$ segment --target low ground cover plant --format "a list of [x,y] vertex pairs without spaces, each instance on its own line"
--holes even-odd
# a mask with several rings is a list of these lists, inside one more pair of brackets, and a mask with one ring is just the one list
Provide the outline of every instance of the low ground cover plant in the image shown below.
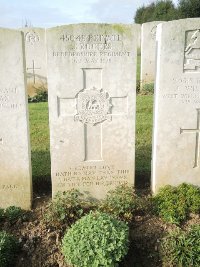
[[153,202],[156,213],[165,221],[170,223],[179,224],[185,220],[189,215],[190,213],[194,213],[199,214],[200,210],[200,188],[196,186],[188,184],[183,183],[177,187],[170,186],[166,186],[160,190],[158,194],[154,197],[153,198]]
[[0,231],[0,266],[3,267],[11,267],[15,266],[14,263],[15,263],[16,255],[19,249],[19,246],[16,238],[9,234],[4,231]]
[[188,266],[199,267],[200,265],[200,225],[195,225],[187,231],[184,231],[179,229],[170,233],[162,240],[161,245],[161,253],[164,266],[173,266],[190,267]]
[[26,211],[22,210],[20,207],[12,206],[7,207],[9,208],[4,209],[0,208],[0,222],[4,220],[9,221],[7,222],[13,223],[17,221],[19,219],[26,219]]
[[69,226],[75,222],[95,207],[96,204],[89,199],[77,189],[73,189],[65,192],[58,192],[53,200],[49,203],[46,214],[44,216],[44,221],[46,224],[50,224],[55,226],[58,227],[62,225]]
[[130,223],[133,219],[133,215],[137,205],[137,197],[132,187],[126,185],[122,185],[113,190],[109,191],[105,199],[101,201],[95,201],[86,195],[82,193],[78,190],[74,189],[64,192],[58,192],[54,199],[50,203],[47,208],[47,211],[44,216],[44,223],[53,225],[56,227],[63,225],[70,226],[87,213],[92,210],[98,210],[102,212],[107,213],[120,220]]
[[151,95],[154,93],[154,83],[147,83],[149,84],[144,84],[140,90],[140,93],[144,95],[148,95],[146,94]]
[[13,206],[9,206],[11,207],[6,208],[4,214],[5,219],[6,219],[11,223],[13,223],[20,218],[23,218],[24,216],[24,211],[19,207]]
[[120,220],[130,223],[133,219],[134,212],[137,206],[137,203],[138,199],[135,193],[134,192],[133,188],[127,185],[123,185],[119,186],[115,189],[108,192],[105,199],[104,200],[103,199],[99,208],[100,211],[107,213]]
[[90,212],[75,223],[66,233],[62,241],[62,251],[64,256],[67,263],[75,267],[89,266],[98,267],[102,266],[113,267],[117,266],[118,264],[128,252],[129,240],[129,230],[128,226],[124,222],[117,220],[109,215],[105,213],[97,212]]

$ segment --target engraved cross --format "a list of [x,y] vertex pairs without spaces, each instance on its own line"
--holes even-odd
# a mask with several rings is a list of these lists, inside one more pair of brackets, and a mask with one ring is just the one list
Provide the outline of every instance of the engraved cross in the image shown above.
[[[88,104],[83,101],[87,98],[87,92],[88,94],[93,91],[88,89],[95,88],[101,90],[102,88],[102,68],[82,68],[83,74],[83,89],[74,97],[69,98],[65,97],[57,97],[57,105],[58,117],[63,115],[65,109],[65,116],[73,116],[76,121],[78,117],[82,117],[78,121],[82,121],[84,129],[84,161],[103,161],[103,121],[110,118],[110,120],[115,116],[119,116],[127,114],[127,95],[123,96],[109,96],[110,105],[111,109],[107,114],[102,114],[102,110],[98,115],[98,111],[99,105],[98,100],[100,101],[104,98],[104,94],[100,95],[96,98],[91,95],[90,94]],[[97,109],[94,117],[89,117],[84,117],[84,108],[81,116],[76,114],[77,113],[76,109],[79,105],[80,108],[81,106],[86,107],[86,114],[90,112],[91,109]],[[106,110],[108,107],[107,98],[105,101],[100,107]],[[98,123],[95,123],[95,119],[99,120],[100,116],[102,116],[102,121],[98,121]],[[81,94],[85,95],[82,98],[83,102],[79,102],[81,98],[79,95]],[[92,120],[94,119],[94,123],[86,123],[87,120]]]
[[194,164],[193,168],[194,168],[198,167],[199,157],[199,153],[200,147],[199,149],[200,143],[200,109],[196,109],[197,111],[197,124],[196,129],[184,129],[180,128],[180,134],[185,133],[191,133],[196,135],[195,150],[195,155]]
[[32,70],[32,73],[34,85],[36,82],[36,77],[35,70],[40,69],[42,68],[35,67],[35,63],[33,59],[32,61],[32,67],[27,67],[27,71],[30,70]]

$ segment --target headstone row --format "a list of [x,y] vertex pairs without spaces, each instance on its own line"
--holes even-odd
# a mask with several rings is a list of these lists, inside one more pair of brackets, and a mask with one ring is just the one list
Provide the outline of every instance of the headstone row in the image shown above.
[[31,206],[32,191],[31,176],[30,144],[29,135],[27,101],[25,75],[26,71],[24,57],[24,42],[22,32],[0,28],[0,33],[0,96],[0,207],[19,206],[25,209],[29,209]]
[[[65,191],[76,187],[96,199],[103,198],[108,190],[122,184],[134,185],[135,124],[136,78],[137,51],[140,28],[138,25],[106,24],[78,24],[58,27],[46,30],[46,49],[44,30],[23,29],[24,34],[14,30],[0,29],[0,60],[2,68],[0,70],[0,119],[1,123],[0,138],[0,207],[15,205],[27,209],[31,207],[32,194],[30,148],[28,118],[26,78],[27,73],[28,87],[31,82],[35,88],[43,86],[46,82],[46,69],[48,78],[49,103],[52,187],[53,196],[59,191]],[[200,68],[200,38],[199,19],[188,19],[158,24],[158,22],[142,25],[142,49],[148,46],[147,38],[154,40],[157,27],[157,59],[154,114],[154,123],[152,169],[152,192],[158,192],[159,188],[167,184],[177,185],[184,182],[200,185],[199,157],[200,135],[200,97],[199,90],[200,80],[199,76]],[[147,65],[142,54],[142,66]],[[151,54],[156,53],[154,48]]]

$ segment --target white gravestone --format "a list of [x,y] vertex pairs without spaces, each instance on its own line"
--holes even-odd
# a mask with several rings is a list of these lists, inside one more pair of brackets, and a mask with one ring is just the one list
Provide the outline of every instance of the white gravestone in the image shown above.
[[0,28],[0,33],[0,96],[0,176],[0,207],[5,208],[9,206],[19,206],[25,209],[30,209],[31,207],[32,192],[31,173],[30,140],[29,139],[28,114],[26,89],[25,80],[25,61],[23,33],[18,31],[5,29]]
[[57,192],[77,188],[82,191],[89,192],[96,198],[103,198],[108,190],[112,189],[121,184],[128,184],[133,185],[134,179],[135,102],[136,80],[136,66],[137,32],[135,26],[117,24],[113,25],[105,24],[80,24],[47,29],[47,52],[49,99],[51,154],[53,196]]
[[25,47],[26,59],[26,67],[28,94],[31,96],[35,95],[37,91],[37,89],[47,90],[47,80],[46,59],[46,54],[45,33],[45,29],[39,28],[22,28],[24,29],[20,29],[24,32]]
[[162,22],[160,21],[153,21],[155,22],[150,22],[142,24],[141,33],[141,73],[140,77],[141,83],[141,89],[146,84],[154,83],[155,75],[155,71],[156,51],[156,33],[157,25]]
[[141,47],[141,24],[133,24],[136,26],[136,30],[138,35],[138,47],[136,48],[140,49]]
[[200,160],[199,156],[200,144],[200,55],[200,19],[185,19],[166,23],[158,26],[158,32],[157,37],[158,41],[157,62],[156,90],[155,95],[154,120],[153,152],[152,171],[152,186],[153,192],[157,192],[159,188],[168,184],[173,185],[177,185],[183,182],[200,185]]

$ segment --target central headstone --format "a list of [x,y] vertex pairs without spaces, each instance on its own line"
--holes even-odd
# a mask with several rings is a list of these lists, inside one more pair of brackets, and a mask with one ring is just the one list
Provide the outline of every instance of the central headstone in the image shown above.
[[74,188],[89,192],[94,198],[103,198],[107,191],[121,184],[134,184],[134,156],[135,122],[135,100],[136,66],[137,34],[136,26],[128,25],[88,24],[79,24],[59,27],[47,30],[47,51],[48,73],[49,101],[51,141],[51,158],[53,195],[59,191],[64,191]]

